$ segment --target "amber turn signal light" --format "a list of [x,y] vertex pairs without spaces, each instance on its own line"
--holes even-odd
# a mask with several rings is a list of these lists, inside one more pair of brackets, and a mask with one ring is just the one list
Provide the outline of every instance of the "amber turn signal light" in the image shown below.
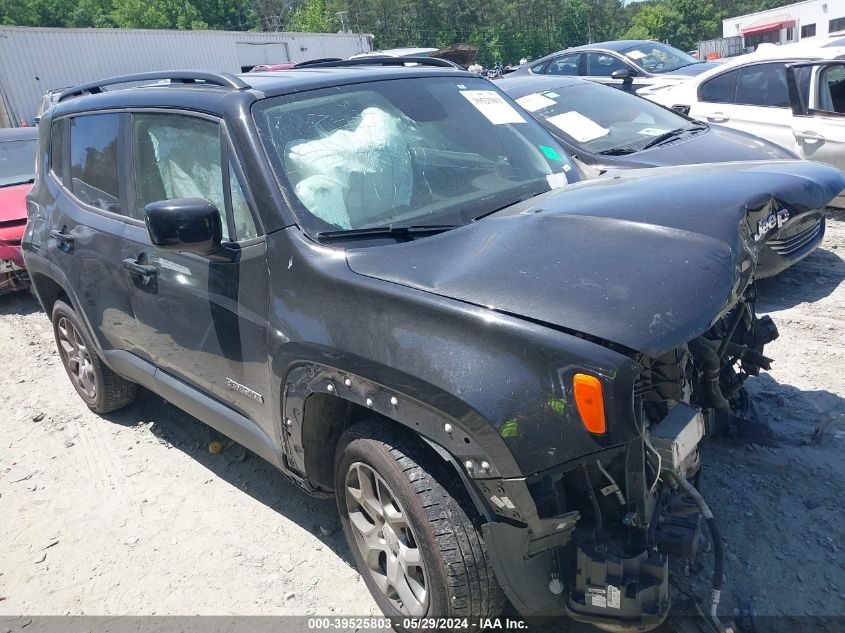
[[606,422],[604,408],[602,385],[599,379],[591,375],[576,373],[573,378],[573,387],[575,402],[583,424],[590,433],[599,435],[606,433]]

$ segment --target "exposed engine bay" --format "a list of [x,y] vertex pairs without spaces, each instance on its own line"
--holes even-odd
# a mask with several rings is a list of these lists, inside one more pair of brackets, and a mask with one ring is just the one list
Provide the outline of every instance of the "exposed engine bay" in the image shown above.
[[723,573],[722,543],[716,520],[696,487],[702,469],[698,446],[705,437],[724,432],[730,420],[740,420],[746,405],[743,383],[747,377],[770,367],[771,360],[762,354],[764,346],[779,335],[770,317],[758,318],[755,313],[755,292],[752,284],[733,308],[719,318],[705,334],[657,358],[638,356],[642,371],[634,389],[634,408],[642,438],[618,453],[589,458],[565,472],[555,481],[548,478],[534,483],[532,496],[545,498],[547,503],[537,506],[542,516],[580,516],[569,542],[555,551],[554,569],[550,576],[549,591],[563,593],[567,615],[609,631],[646,630],[659,626],[669,611],[669,558],[690,559],[697,557],[704,532],[709,532],[715,562],[709,609],[714,625],[719,627],[717,613]]

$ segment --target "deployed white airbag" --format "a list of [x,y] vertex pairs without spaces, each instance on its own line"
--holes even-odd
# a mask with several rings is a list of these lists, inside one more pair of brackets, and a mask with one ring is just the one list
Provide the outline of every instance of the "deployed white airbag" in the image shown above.
[[306,141],[301,140],[290,142],[286,152],[286,163],[296,194],[309,211],[325,221],[345,229],[365,226],[375,221],[388,221],[392,209],[408,205],[411,197],[413,175],[408,145],[403,133],[407,125],[400,119],[377,107],[369,107],[361,112],[360,119],[354,130],[339,129],[323,138]]

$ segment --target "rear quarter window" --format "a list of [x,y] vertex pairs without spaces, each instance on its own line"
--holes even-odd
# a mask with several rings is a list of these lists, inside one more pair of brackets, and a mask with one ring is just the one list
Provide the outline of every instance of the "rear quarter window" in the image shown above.
[[60,181],[64,182],[65,168],[65,143],[66,119],[62,118],[52,122],[51,128],[50,151],[50,170]]
[[717,76],[704,82],[699,89],[699,100],[703,102],[718,103],[733,103],[735,98],[737,81],[738,75],[738,71],[734,70]]

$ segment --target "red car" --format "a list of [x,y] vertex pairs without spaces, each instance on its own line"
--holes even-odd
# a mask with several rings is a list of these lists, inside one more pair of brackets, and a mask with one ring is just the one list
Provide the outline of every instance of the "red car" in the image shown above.
[[29,286],[20,246],[27,219],[27,214],[25,198],[35,178],[35,165],[37,141],[37,128],[0,129],[0,294],[24,289]]

